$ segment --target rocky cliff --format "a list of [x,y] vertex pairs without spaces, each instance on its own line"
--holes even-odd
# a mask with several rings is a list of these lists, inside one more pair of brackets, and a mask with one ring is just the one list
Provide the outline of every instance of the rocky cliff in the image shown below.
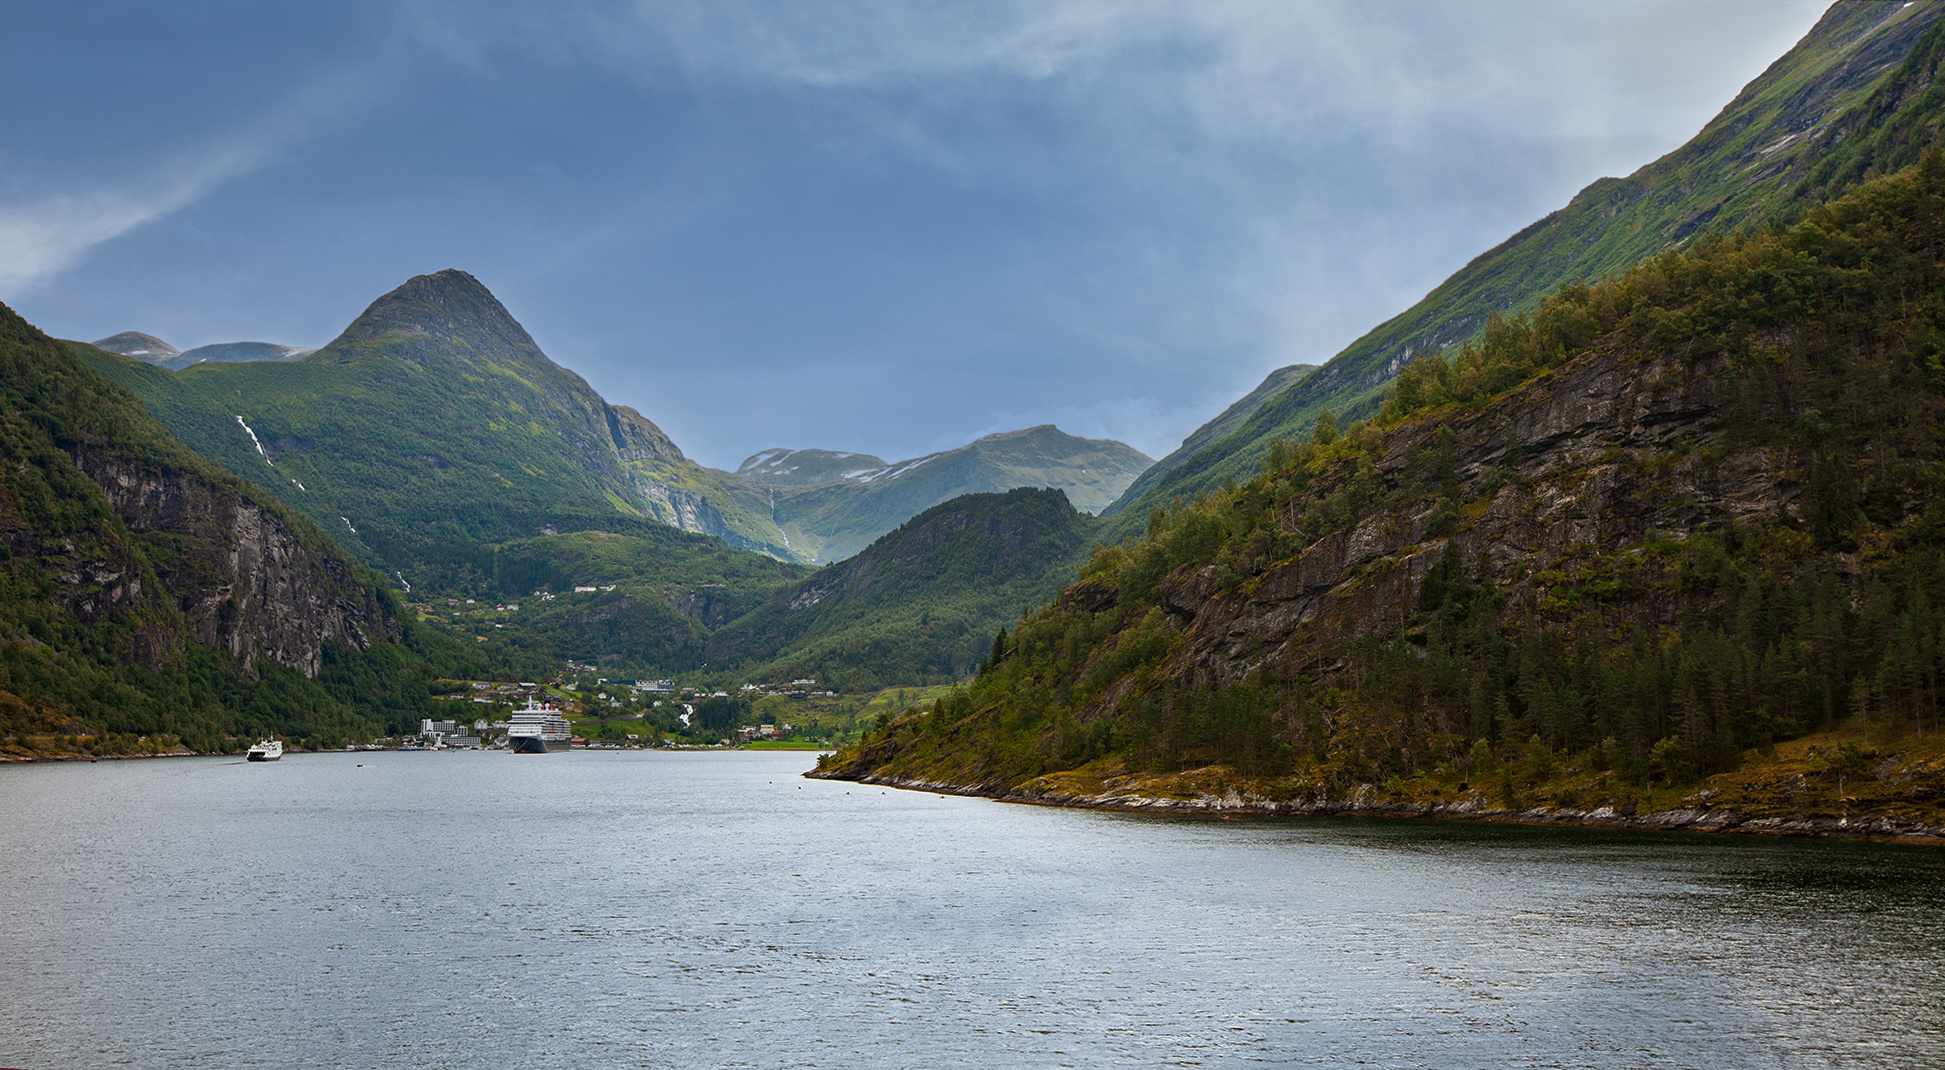
[[[320,676],[334,646],[357,653],[400,638],[395,607],[371,574],[351,561],[313,525],[248,483],[221,471],[168,437],[129,395],[94,375],[64,348],[0,306],[0,563],[0,689],[36,723],[201,736],[208,746],[249,703],[266,701],[252,683],[277,666],[309,679]],[[297,694],[279,693],[328,719],[345,714],[335,701],[316,693]]]
[[[399,637],[395,613],[375,590],[359,582],[347,560],[313,531],[306,541],[287,510],[253,499],[235,479],[210,479],[210,472],[148,466],[103,446],[77,444],[70,456],[77,469],[95,483],[122,523],[136,536],[161,588],[172,597],[188,641],[223,650],[247,673],[258,657],[315,678],[322,667],[325,647],[335,643],[359,650]],[[167,662],[152,655],[144,661],[156,669]]]
[[[1327,659],[1340,642],[1397,635],[1420,616],[1427,581],[1449,557],[1462,564],[1468,581],[1504,592],[1506,611],[1546,605],[1550,578],[1574,571],[1590,556],[1624,553],[1653,534],[1673,541],[1739,521],[1798,524],[1802,456],[1792,449],[1766,444],[1728,445],[1718,427],[1727,362],[1602,348],[1560,370],[1545,383],[1457,420],[1414,423],[1389,436],[1372,465],[1380,486],[1391,491],[1412,482],[1418,457],[1447,448],[1466,513],[1462,531],[1437,535],[1438,506],[1422,499],[1374,512],[1349,529],[1327,535],[1243,585],[1224,588],[1216,563],[1171,576],[1161,584],[1159,604],[1186,637],[1183,659],[1189,681],[1226,686],[1272,664],[1305,674],[1328,671]],[[1673,624],[1674,602],[1649,598],[1636,608],[1645,618]],[[1277,519],[1288,531],[1299,531],[1305,501],[1292,500]],[[1834,556],[1818,563],[1841,571],[1847,563]]]

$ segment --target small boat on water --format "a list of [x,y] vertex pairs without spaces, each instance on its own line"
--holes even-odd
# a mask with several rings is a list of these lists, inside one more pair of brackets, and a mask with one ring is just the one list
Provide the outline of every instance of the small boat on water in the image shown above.
[[280,760],[283,752],[283,745],[280,741],[272,739],[260,741],[249,749],[245,756],[247,760],[253,762],[267,762]]
[[510,750],[515,753],[542,753],[570,750],[572,736],[569,721],[553,706],[530,699],[526,706],[514,712],[509,721],[507,738]]

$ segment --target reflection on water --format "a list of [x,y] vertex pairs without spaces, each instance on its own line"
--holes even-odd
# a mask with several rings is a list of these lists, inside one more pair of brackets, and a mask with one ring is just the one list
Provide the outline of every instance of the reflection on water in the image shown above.
[[0,1066],[610,1067],[614,1066],[937,1067],[1345,1065],[1424,1067],[1933,1067],[1945,1062],[1945,850],[1867,844],[1379,821],[1164,818],[1043,809],[802,780],[803,753],[292,755],[273,765],[202,759],[0,768],[0,891],[11,912],[0,951]]

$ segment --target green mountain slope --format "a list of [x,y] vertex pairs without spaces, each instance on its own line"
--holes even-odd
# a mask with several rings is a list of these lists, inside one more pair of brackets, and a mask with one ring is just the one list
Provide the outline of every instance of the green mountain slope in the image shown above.
[[960,494],[1034,486],[1062,488],[1089,510],[1104,507],[1150,462],[1121,443],[1073,438],[1049,426],[990,436],[968,446],[888,466],[877,458],[817,451],[769,451],[732,474],[703,469],[633,408],[608,404],[576,374],[551,362],[485,287],[461,271],[415,277],[374,303],[330,345],[297,361],[260,342],[206,347],[179,354],[160,339],[133,331],[102,340],[83,359],[139,396],[186,443],[310,513],[368,561],[406,583],[454,588],[484,577],[452,566],[466,546],[571,529],[640,534],[642,519],[719,537],[734,546],[786,560],[814,562],[849,556],[920,511]]
[[[1945,676],[1945,451],[1945,156],[1933,151],[1917,166],[1808,213],[1794,226],[1668,252],[1597,286],[1570,288],[1453,357],[1420,359],[1401,375],[1377,420],[1279,447],[1248,484],[1152,519],[1147,538],[1098,552],[1058,601],[1026,619],[968,693],[893,725],[829,764],[831,775],[959,785],[969,790],[1076,801],[1193,799],[1290,809],[1491,812],[1611,819],[1653,808],[1686,822],[1711,807],[1779,828],[1945,829],[1945,769],[1919,745],[1941,729],[1938,681]],[[1787,767],[1764,772],[1779,741],[1848,725],[1838,747],[1791,750]]]
[[1273,371],[1253,390],[1189,436],[1178,448],[1143,472],[1120,496],[1098,513],[1103,516],[1112,516],[1132,502],[1140,499],[1170,473],[1193,457],[1235,432],[1264,404],[1283,393],[1317,370],[1316,365],[1291,365]]
[[382,581],[351,559],[313,524],[266,493],[190,452],[145,414],[139,402],[87,369],[70,353],[0,305],[0,738],[0,749],[19,755],[50,751],[152,752],[182,744],[202,750],[239,748],[272,731],[298,743],[331,744],[369,735],[418,712],[435,662],[452,667],[465,661],[404,622]]
[[759,679],[816,678],[848,691],[911,683],[948,682],[962,677],[985,657],[995,632],[1059,590],[1060,580],[1085,558],[1099,520],[1074,510],[1061,491],[1020,487],[1006,492],[963,495],[914,517],[857,555],[780,590],[755,610],[719,630],[709,640],[707,657],[712,667]]
[[[142,397],[154,414],[193,447],[308,513],[360,556],[416,590],[489,595],[521,605],[490,637],[508,656],[546,663],[567,659],[621,670],[675,672],[736,662],[754,667],[791,655],[825,675],[904,683],[951,678],[974,663],[997,628],[1052,591],[1081,558],[1088,523],[1054,491],[975,508],[961,498],[948,513],[980,512],[982,525],[1050,533],[963,546],[964,534],[933,556],[902,554],[895,568],[867,555],[837,566],[845,574],[888,575],[809,622],[754,623],[779,590],[804,578],[802,567],[726,546],[715,537],[670,527],[706,528],[759,499],[750,479],[719,478],[688,461],[660,431],[629,409],[606,404],[580,378],[550,362],[484,288],[460,272],[414,279],[376,302],[333,343],[304,361],[194,365],[179,373],[77,344],[74,351]],[[1025,482],[1123,486],[1147,460],[1117,443],[1072,439],[1047,426],[900,464],[806,451],[762,471],[766,525],[768,487],[795,478],[806,482],[779,488],[778,518],[794,532],[815,523],[818,548],[862,546],[965,487],[1007,489]],[[846,646],[876,625],[911,632],[898,642]],[[445,622],[436,605],[428,611],[455,629],[474,626],[465,613]],[[720,631],[738,617],[751,618],[739,631]]]
[[732,489],[748,513],[769,512],[780,536],[799,560],[828,561],[854,555],[881,536],[930,507],[966,494],[997,493],[1028,486],[1063,491],[1073,506],[1091,514],[1106,506],[1152,463],[1150,458],[1117,441],[1082,439],[1062,433],[1050,424],[1027,429],[986,436],[964,447],[891,464],[872,456],[816,450],[771,450],[751,457],[734,473],[713,472]]
[[1799,44],[1755,80],[1690,142],[1623,179],[1600,179],[1567,204],[1474,260],[1411,308],[1367,333],[1317,372],[1256,409],[1244,424],[1153,478],[1138,482],[1109,512],[1121,514],[1115,537],[1137,532],[1151,508],[1219,487],[1226,479],[1248,479],[1275,441],[1301,438],[1325,408],[1344,420],[1370,415],[1383,385],[1417,353],[1440,350],[1478,336],[1492,315],[1531,312],[1546,294],[1573,280],[1597,280],[1694,236],[1783,220],[1863,177],[1868,168],[1886,170],[1907,164],[1932,140],[1945,113],[1945,92],[1934,79],[1945,36],[1945,5],[1839,0]]
[[550,361],[484,287],[460,271],[416,277],[380,299],[325,348],[297,362],[201,363],[174,373],[93,350],[81,352],[94,368],[134,392],[173,433],[198,452],[267,487],[323,524],[363,558],[404,583],[444,589],[475,589],[490,578],[471,564],[481,545],[575,529],[639,532],[653,522],[709,532],[760,550],[766,546],[738,535],[737,508],[720,486],[632,408],[608,405],[580,377]]

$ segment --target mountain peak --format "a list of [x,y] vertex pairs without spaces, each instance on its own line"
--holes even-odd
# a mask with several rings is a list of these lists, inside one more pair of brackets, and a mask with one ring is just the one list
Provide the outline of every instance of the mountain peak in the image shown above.
[[876,456],[861,453],[815,449],[794,450],[777,448],[759,452],[746,459],[734,474],[754,483],[769,486],[806,486],[843,481],[865,474],[880,472],[888,467],[887,462]]
[[422,361],[431,356],[464,353],[483,360],[512,357],[524,363],[546,360],[531,337],[491,292],[471,275],[456,268],[414,277],[374,301],[342,334],[319,353],[323,359],[346,359],[360,351],[380,345],[405,358]]
[[135,331],[125,331],[91,343],[98,349],[158,365],[178,356],[180,351],[168,343],[151,335]]

